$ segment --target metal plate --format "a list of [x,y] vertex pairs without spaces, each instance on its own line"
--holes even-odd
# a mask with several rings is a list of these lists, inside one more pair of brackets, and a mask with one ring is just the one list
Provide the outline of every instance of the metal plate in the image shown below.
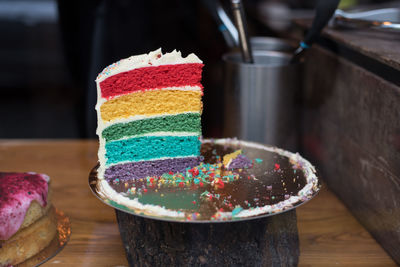
[[54,238],[48,246],[43,250],[37,254],[30,258],[24,262],[15,266],[22,267],[26,267],[37,266],[41,265],[49,260],[58,254],[65,246],[69,240],[71,234],[71,230],[69,218],[65,215],[62,211],[55,209],[55,214],[57,222],[57,230],[56,234]]
[[[280,149],[255,143],[226,139],[217,140],[203,140],[201,152],[205,163],[214,164],[225,155],[241,149],[243,154],[252,161],[252,168],[237,169],[232,172],[240,178],[233,181],[225,183],[222,188],[210,184],[196,185],[192,182],[182,187],[176,186],[155,187],[144,180],[140,181],[123,182],[115,184],[111,182],[110,185],[118,192],[124,192],[132,187],[142,189],[142,194],[125,195],[137,200],[142,204],[149,204],[185,214],[185,217],[161,216],[149,210],[129,207],[117,203],[104,196],[99,190],[100,181],[97,176],[97,166],[92,170],[89,177],[89,185],[94,195],[106,204],[116,209],[135,215],[153,219],[168,221],[201,223],[239,221],[254,219],[278,214],[295,208],[307,202],[317,194],[320,188],[320,183],[318,179],[314,183],[313,189],[305,196],[291,205],[283,206],[291,196],[295,196],[307,183],[304,171],[298,164],[294,165],[289,159],[288,155],[292,153]],[[238,208],[244,210],[251,210],[272,205],[278,209],[248,217],[230,217],[219,218],[213,216],[220,213],[228,213]],[[304,159],[298,156],[308,166],[313,166]],[[221,175],[228,174],[227,170],[222,170]],[[208,191],[209,195],[203,193]]]

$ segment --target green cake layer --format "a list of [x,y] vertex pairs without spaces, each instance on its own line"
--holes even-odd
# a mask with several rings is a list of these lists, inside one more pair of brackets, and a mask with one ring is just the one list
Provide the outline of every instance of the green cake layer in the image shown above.
[[106,152],[107,165],[113,164],[121,162],[146,160],[164,158],[179,157],[196,156],[200,154],[200,149],[201,143],[197,134],[193,136],[145,136],[108,142],[105,146]]
[[118,123],[110,126],[105,129],[102,133],[103,138],[108,142],[109,141],[116,140],[135,135],[139,135],[157,132],[191,132],[200,134],[201,130],[201,119],[199,113],[185,113],[183,114],[173,115],[137,120],[126,123]]

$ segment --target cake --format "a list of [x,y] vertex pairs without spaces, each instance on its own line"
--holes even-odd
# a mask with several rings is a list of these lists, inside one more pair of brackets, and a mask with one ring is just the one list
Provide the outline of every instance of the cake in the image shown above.
[[53,239],[56,233],[56,221],[54,208],[52,208],[49,189],[49,178],[46,174],[26,173],[12,173],[0,172],[0,266],[6,266],[18,264],[35,255],[48,246]]
[[180,52],[175,51],[164,54],[159,49],[150,53],[131,57],[121,60],[105,68],[96,78],[98,99],[96,107],[98,118],[97,134],[99,138],[99,166],[98,171],[100,179],[104,179],[111,183],[116,180],[133,180],[156,175],[161,175],[166,172],[183,172],[186,168],[198,165],[200,161],[200,147],[202,100],[201,74],[203,65],[201,60],[194,53],[182,58]]
[[115,63],[104,69],[97,78],[98,101],[96,107],[98,118],[99,154],[99,167],[90,174],[97,179],[95,190],[104,201],[114,207],[134,214],[178,221],[188,221],[239,220],[249,217],[282,212],[310,199],[319,189],[314,167],[299,155],[273,147],[232,139],[200,140],[201,130],[202,94],[201,75],[203,64],[193,53],[185,58],[177,51],[165,54],[158,50],[144,55],[134,56]]

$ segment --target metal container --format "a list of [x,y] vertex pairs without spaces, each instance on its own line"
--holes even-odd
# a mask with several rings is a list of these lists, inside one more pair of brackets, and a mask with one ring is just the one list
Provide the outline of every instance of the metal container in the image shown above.
[[281,147],[290,150],[298,150],[298,137],[299,114],[296,103],[296,97],[301,87],[301,64],[290,64],[291,55],[286,53],[271,51],[263,51],[255,49],[253,52],[254,64],[247,64],[242,62],[240,53],[228,53],[223,56],[224,64],[224,112],[223,133],[225,137],[237,137],[241,139],[258,142]]

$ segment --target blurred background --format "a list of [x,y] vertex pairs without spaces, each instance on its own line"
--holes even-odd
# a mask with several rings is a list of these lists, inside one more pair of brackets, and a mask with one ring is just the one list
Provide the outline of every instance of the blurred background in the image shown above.
[[[96,101],[95,77],[106,66],[122,58],[151,51],[161,47],[165,53],[176,49],[182,51],[184,56],[194,51],[206,64],[203,75],[203,84],[205,88],[203,121],[204,135],[217,137],[221,136],[220,125],[222,118],[222,54],[230,50],[225,43],[209,8],[209,0],[173,0],[169,1],[157,0],[138,1],[126,0],[69,1],[65,0],[0,0],[0,112],[2,120],[0,126],[0,138],[95,138],[96,116],[94,108]],[[315,0],[245,0],[244,4],[246,9],[250,35],[267,36],[290,36],[293,30],[291,19],[301,17],[312,17]],[[349,0],[340,2],[342,8],[363,4],[371,4],[385,2],[380,0],[361,1]],[[226,8],[230,2],[221,1]]]

